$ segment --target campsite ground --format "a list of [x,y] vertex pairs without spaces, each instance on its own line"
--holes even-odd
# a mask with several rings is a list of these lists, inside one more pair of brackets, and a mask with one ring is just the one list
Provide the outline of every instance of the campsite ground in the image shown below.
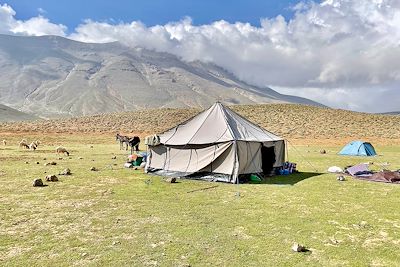
[[[399,264],[400,234],[400,185],[368,182],[349,178],[343,182],[336,181],[336,175],[324,173],[330,165],[344,166],[367,161],[374,161],[374,168],[379,169],[379,165],[388,161],[390,169],[400,169],[400,141],[376,137],[373,141],[379,156],[371,158],[346,157],[335,155],[344,142],[336,139],[301,140],[291,139],[289,150],[289,161],[297,162],[301,173],[293,175],[272,177],[262,184],[242,184],[238,185],[182,180],[175,184],[164,183],[159,177],[146,175],[143,171],[121,168],[127,153],[120,151],[111,134],[78,134],[2,133],[1,137],[8,140],[8,145],[0,149],[0,265],[13,266],[102,266],[106,265],[167,266],[394,266]],[[72,176],[59,176],[60,182],[45,182],[48,186],[39,188],[32,187],[32,180],[37,177],[43,179],[46,174],[56,174],[68,167],[72,172]],[[40,139],[43,143],[36,152],[18,149],[17,144],[23,137],[31,140]],[[70,149],[71,155],[61,157],[55,154],[54,149],[59,143]],[[303,253],[295,253],[290,249],[294,241],[305,245],[310,251]],[[48,161],[58,162],[56,166],[43,166]],[[328,154],[319,154],[320,149],[325,149]],[[96,167],[100,171],[90,171],[90,167]]]

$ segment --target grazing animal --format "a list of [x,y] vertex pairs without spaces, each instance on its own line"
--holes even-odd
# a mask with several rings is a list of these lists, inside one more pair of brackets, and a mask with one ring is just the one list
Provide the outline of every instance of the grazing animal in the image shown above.
[[36,150],[37,149],[37,145],[35,141],[33,142],[29,145],[29,149],[32,150]]
[[29,145],[30,150],[31,149],[32,150],[36,150],[38,147],[40,143],[40,141],[36,141],[38,140],[34,141]]
[[26,140],[24,139],[22,140],[21,141],[19,144],[20,149],[22,147],[28,149],[30,148]]
[[56,148],[56,153],[58,154],[63,153],[64,155],[64,153],[68,156],[69,156],[69,152],[66,150],[67,149],[61,146],[60,146]]
[[123,144],[125,143],[126,147],[126,150],[128,150],[129,142],[129,137],[121,135],[118,132],[116,135],[116,141],[119,141],[120,143],[120,150],[124,148]]
[[118,133],[117,133],[115,137],[115,140],[118,141],[119,141],[120,145],[120,151],[123,147],[123,136]]
[[6,140],[4,140],[2,141],[4,146],[8,145],[7,144]]
[[138,136],[134,136],[134,137],[129,139],[128,143],[131,148],[131,154],[133,154],[133,153],[134,147],[136,151],[139,151],[140,138]]

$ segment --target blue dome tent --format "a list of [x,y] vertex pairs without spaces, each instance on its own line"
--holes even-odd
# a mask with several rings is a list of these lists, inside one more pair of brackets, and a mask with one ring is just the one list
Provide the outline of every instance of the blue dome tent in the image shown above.
[[377,155],[375,150],[373,146],[368,142],[358,141],[353,141],[349,143],[339,152],[339,155],[361,156],[373,156]]

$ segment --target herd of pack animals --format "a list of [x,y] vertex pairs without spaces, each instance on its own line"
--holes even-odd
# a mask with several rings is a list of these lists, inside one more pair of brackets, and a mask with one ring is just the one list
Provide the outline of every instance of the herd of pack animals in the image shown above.
[[[133,154],[134,149],[139,152],[139,147],[140,139],[137,135],[131,138],[127,136],[120,135],[118,132],[116,135],[116,139],[120,144],[120,150],[125,148],[124,147],[124,143],[127,151],[130,146],[131,150],[131,154]],[[28,149],[34,151],[38,148],[41,142],[38,140],[32,141],[30,144],[26,139],[22,139],[19,143],[19,148],[21,148]],[[68,156],[69,156],[69,152],[65,147],[59,146],[54,151],[58,154],[64,154]],[[7,146],[7,142],[6,140],[2,140],[3,146]]]

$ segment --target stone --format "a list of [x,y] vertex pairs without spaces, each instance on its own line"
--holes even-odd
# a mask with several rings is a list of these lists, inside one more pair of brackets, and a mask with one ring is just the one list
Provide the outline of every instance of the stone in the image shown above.
[[36,162],[36,164],[40,164],[40,162]]
[[174,177],[169,178],[165,179],[165,182],[170,183],[176,183],[176,178]]
[[303,246],[297,243],[294,243],[292,247],[292,250],[295,252],[305,252],[306,250],[307,249]]
[[48,175],[45,177],[46,181],[55,182],[59,181],[57,176],[55,175]]
[[38,178],[36,178],[35,180],[34,178],[33,185],[35,187],[39,187],[44,186],[42,179]]
[[61,173],[58,174],[61,175],[71,175],[71,170],[68,168],[64,169]]
[[79,160],[82,160],[84,158],[82,157],[78,157]]
[[114,156],[110,159],[116,159],[118,157]]
[[99,170],[95,167],[91,167],[91,169],[89,170],[93,171],[97,171]]
[[326,154],[326,150],[322,149],[321,151],[320,149],[320,154]]
[[343,176],[338,176],[337,179],[339,181],[345,181],[345,177]]

